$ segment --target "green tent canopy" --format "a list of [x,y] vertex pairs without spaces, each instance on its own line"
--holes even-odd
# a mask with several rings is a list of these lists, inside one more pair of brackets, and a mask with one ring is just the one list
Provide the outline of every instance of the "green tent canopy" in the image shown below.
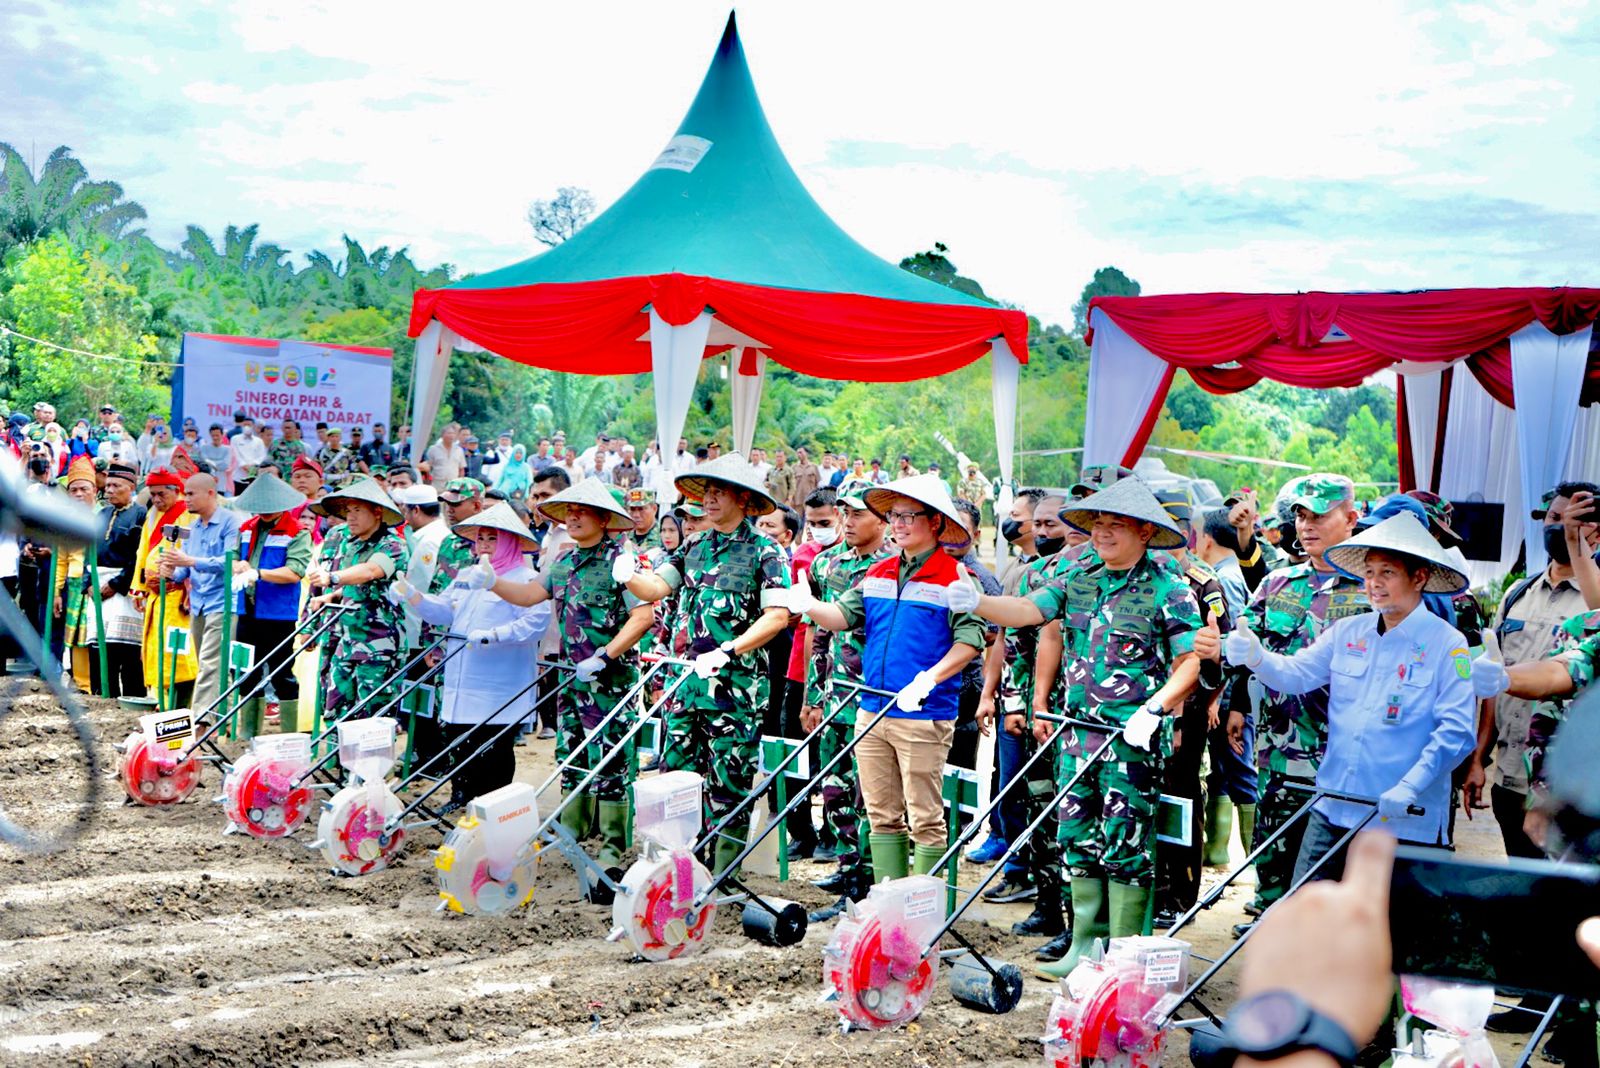
[[617,202],[560,246],[524,261],[415,296],[409,333],[418,340],[413,403],[413,444],[418,453],[428,445],[452,348],[485,350],[524,363],[565,372],[603,374],[655,372],[659,439],[668,458],[682,426],[702,358],[734,349],[732,385],[736,446],[748,449],[766,358],[813,377],[900,382],[949,373],[992,351],[996,356],[997,431],[1002,439],[1002,476],[1008,477],[1017,362],[1026,358],[1026,316],[910,274],[873,255],[842,230],[809,195],[781,151],[761,107],[731,14],[705,78],[677,132],[647,170]]

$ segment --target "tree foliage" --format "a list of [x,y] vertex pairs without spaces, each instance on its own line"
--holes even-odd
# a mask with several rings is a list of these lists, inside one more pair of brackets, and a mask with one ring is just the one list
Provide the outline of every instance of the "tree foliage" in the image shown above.
[[568,239],[584,226],[594,213],[597,205],[592,195],[582,188],[566,186],[559,188],[555,197],[549,200],[535,200],[528,209],[527,218],[536,239],[547,246],[554,247]]
[[1074,329],[1080,338],[1087,332],[1089,307],[1093,298],[1100,296],[1138,296],[1141,291],[1139,283],[1114,266],[1107,266],[1096,270],[1091,280],[1083,289],[1079,300],[1073,305]]

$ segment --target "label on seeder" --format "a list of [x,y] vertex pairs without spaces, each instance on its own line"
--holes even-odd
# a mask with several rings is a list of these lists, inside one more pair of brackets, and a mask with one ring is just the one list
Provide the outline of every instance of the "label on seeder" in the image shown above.
[[698,813],[701,802],[699,787],[681,790],[668,795],[663,808],[663,815],[667,819]]
[[252,741],[252,751],[266,761],[279,763],[291,766],[305,767],[310,765],[310,735],[303,733],[256,736]]
[[1180,949],[1166,950],[1154,951],[1148,954],[1145,961],[1144,984],[1173,984],[1180,980],[1187,951]]
[[142,716],[139,721],[150,753],[182,751],[193,739],[193,720],[189,709],[175,709],[169,711],[152,713]]
[[942,915],[941,892],[937,886],[930,886],[908,892],[903,899],[903,916],[906,921]]
[[368,779],[381,779],[395,760],[396,720],[386,717],[338,722],[338,747],[340,763],[343,767]]
[[536,789],[529,783],[511,783],[471,801],[470,811],[481,823],[486,856],[497,878],[503,877],[512,865],[518,853],[529,841],[540,821]]

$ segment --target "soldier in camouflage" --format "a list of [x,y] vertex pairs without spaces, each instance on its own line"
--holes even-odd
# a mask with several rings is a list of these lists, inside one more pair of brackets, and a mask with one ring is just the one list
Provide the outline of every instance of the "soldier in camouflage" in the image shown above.
[[574,665],[575,677],[556,698],[558,708],[557,759],[563,761],[582,748],[585,755],[563,774],[563,789],[570,794],[593,769],[600,768],[585,797],[570,802],[562,814],[562,821],[580,841],[598,829],[601,841],[598,859],[605,868],[618,868],[628,845],[627,790],[633,778],[633,746],[619,744],[631,725],[625,715],[617,716],[597,735],[596,728],[640,677],[634,649],[654,623],[653,608],[613,581],[612,572],[617,557],[638,552],[629,542],[611,535],[633,530],[634,521],[597,480],[585,480],[545,500],[539,510],[563,527],[576,544],[555,561],[545,579],[521,584],[499,580],[491,589],[510,603],[526,606],[553,600],[562,660]]
[[[1278,495],[1293,511],[1297,541],[1307,555],[1307,561],[1271,572],[1253,596],[1245,619],[1267,650],[1289,656],[1310,646],[1336,620],[1370,611],[1363,581],[1337,571],[1323,559],[1324,552],[1353,535],[1358,518],[1351,480],[1335,474],[1314,474],[1291,481]],[[1232,671],[1224,699],[1230,738],[1242,739],[1246,714],[1256,700],[1256,757],[1261,790],[1252,847],[1281,828],[1309,796],[1287,788],[1288,784],[1312,787],[1326,745],[1328,692],[1325,687],[1300,695],[1277,694],[1243,671]],[[1257,862],[1258,892],[1246,911],[1257,915],[1288,891],[1305,824],[1296,822]]]
[[[778,508],[747,460],[739,453],[728,453],[674,479],[678,491],[700,503],[711,529],[686,539],[653,574],[638,572],[635,554],[618,554],[612,576],[642,601],[653,603],[677,592],[676,625],[694,662],[692,676],[678,688],[666,710],[665,768],[694,770],[705,776],[709,816],[716,821],[748,795],[759,767],[761,714],[769,699],[766,660],[758,651],[788,626],[788,571],[782,549],[755,529],[754,518]],[[715,870],[724,871],[744,848],[740,828],[731,828],[716,842],[712,859]]]
[[[978,614],[1003,625],[1022,628],[1060,619],[1067,714],[1105,725],[1104,732],[1074,727],[1065,734],[1057,780],[1063,785],[1081,773],[1062,805],[1059,835],[1071,881],[1073,939],[1067,955],[1039,971],[1054,979],[1068,974],[1096,938],[1145,934],[1155,875],[1155,817],[1162,783],[1161,766],[1171,736],[1170,723],[1199,677],[1200,666],[1192,645],[1202,622],[1194,596],[1180,574],[1149,550],[1181,547],[1185,538],[1142,481],[1126,478],[1070,506],[1061,515],[1068,524],[1091,535],[1094,556],[1026,598],[981,598]],[[1110,759],[1088,760],[1110,737]]]
[[641,553],[661,548],[660,533],[658,527],[658,504],[656,490],[644,487],[627,488],[624,502],[632,521],[632,542]]
[[[854,735],[859,693],[850,687],[864,682],[862,671],[863,632],[858,628],[837,633],[814,627],[814,642],[806,673],[802,728],[809,733],[833,710],[843,709],[819,738],[819,760],[824,767]],[[871,882],[860,844],[861,803],[859,778],[853,758],[842,761],[822,779],[823,817],[836,843],[837,873],[815,883],[821,888],[842,894],[837,903],[811,914],[812,922],[822,922],[843,912],[848,901],[863,898]],[[870,567],[892,554],[884,545],[886,528],[882,519],[868,509],[858,489],[840,496],[837,502],[843,514],[844,541],[822,552],[810,563],[809,578],[821,601],[837,602],[844,592],[859,585]]]
[[335,639],[328,662],[324,714],[331,722],[370,696],[362,715],[371,715],[384,708],[396,691],[394,676],[402,664],[401,651],[404,622],[401,608],[385,595],[390,579],[408,565],[408,554],[403,537],[394,530],[402,521],[401,513],[377,482],[363,476],[346,488],[329,494],[316,503],[320,509],[335,510],[344,518],[346,533],[332,556],[327,556],[307,574],[312,589],[328,591],[313,598],[308,607],[311,612],[336,599],[348,607],[333,628]]

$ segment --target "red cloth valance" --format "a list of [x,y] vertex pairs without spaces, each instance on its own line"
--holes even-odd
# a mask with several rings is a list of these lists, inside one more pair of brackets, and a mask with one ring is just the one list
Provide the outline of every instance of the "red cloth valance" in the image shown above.
[[549,283],[498,289],[451,288],[416,291],[410,325],[413,338],[434,318],[459,335],[501,356],[552,370],[593,374],[640,373],[651,369],[647,305],[672,325],[685,325],[707,307],[728,327],[760,340],[770,358],[791,369],[816,377],[876,381],[906,381],[949,373],[989,353],[992,339],[1003,336],[1017,359],[1027,361],[1026,314],[1010,309],[912,302],[857,295],[781,289],[678,274],[567,283]]
[[[1408,293],[1192,294],[1139,297],[1097,297],[1091,302],[1150,352],[1189,371],[1199,386],[1215,393],[1238,392],[1265,378],[1307,388],[1356,386],[1373,373],[1398,362],[1448,362],[1469,356],[1468,366],[1490,394],[1506,405],[1512,403],[1508,336],[1537,320],[1556,334],[1568,334],[1593,322],[1600,313],[1600,289],[1562,288],[1511,288],[1422,291]],[[1335,326],[1345,337],[1324,340]],[[1600,369],[1595,369],[1596,388],[1600,390]]]

